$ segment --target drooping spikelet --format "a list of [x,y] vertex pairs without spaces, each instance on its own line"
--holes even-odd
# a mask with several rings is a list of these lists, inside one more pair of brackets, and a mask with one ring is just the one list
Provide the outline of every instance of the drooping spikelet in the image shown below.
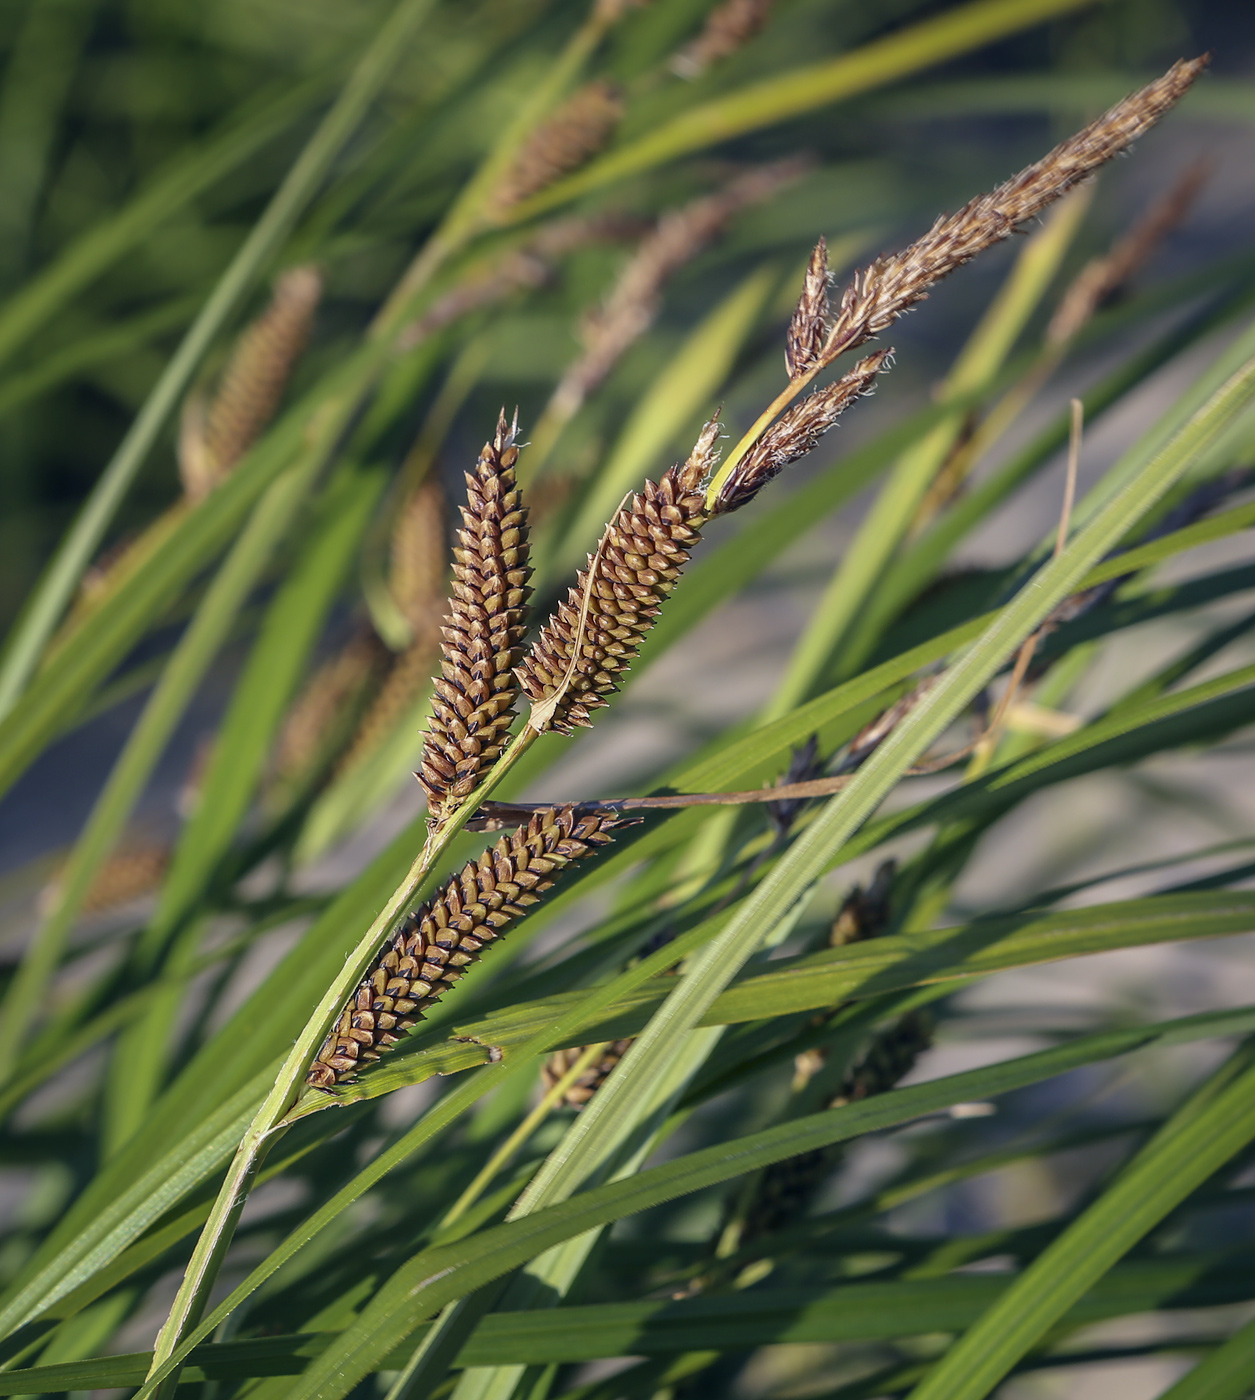
[[433,900],[405,920],[361,984],[322,1047],[307,1076],[308,1084],[325,1089],[350,1078],[365,1062],[376,1060],[422,1018],[422,1014],[511,923],[519,918],[550,889],[564,868],[610,841],[615,818],[607,814],[581,813],[571,806],[537,811],[526,825],[505,836],[448,882]]
[[566,422],[605,378],[627,350],[651,326],[660,309],[663,290],[671,277],[717,239],[740,211],[767,200],[781,188],[799,178],[806,166],[796,160],[786,160],[744,171],[720,189],[666,212],[632,255],[601,306],[585,318],[580,330],[583,350],[562,375],[544,415]]
[[747,505],[765,485],[790,465],[812,450],[854,400],[870,392],[877,376],[892,354],[892,350],[883,350],[866,357],[843,377],[809,395],[785,411],[758,439],[742,457],[724,483],[711,509],[712,515],[725,514]]
[[649,482],[619,510],[565,600],[546,624],[518,673],[524,691],[534,704],[529,722],[534,729],[570,733],[575,726],[591,724],[590,711],[605,705],[619,674],[628,668],[699,538],[706,518],[701,488],[713,464],[719,422],[711,419],[687,460],[664,473],[660,483]]
[[1205,57],[1175,63],[1165,75],[1130,95],[1042,158],[989,193],[976,197],[956,213],[938,218],[928,233],[900,253],[880,257],[855,275],[842,300],[824,351],[827,359],[854,348],[884,330],[923,297],[935,283],[1011,233],[1128,146],[1159,120],[1185,93],[1209,60]]
[[496,201],[498,208],[504,211],[544,189],[561,176],[578,168],[605,145],[617,127],[623,115],[623,99],[617,88],[605,79],[597,79],[580,88],[547,119],[538,126],[524,143],[498,191]]
[[511,424],[501,412],[493,440],[484,446],[474,472],[466,474],[468,500],[454,553],[454,578],[449,612],[442,629],[442,675],[435,682],[431,720],[418,776],[426,794],[433,823],[475,790],[506,745],[519,687],[513,673],[525,628],[524,608],[530,592],[526,517],[515,482],[517,420]]
[[272,419],[297,360],[306,345],[322,289],[322,277],[316,268],[302,265],[283,274],[276,283],[270,304],[243,334],[228,363],[214,398],[206,410],[195,396],[189,401],[180,436],[179,467],[186,497],[194,501],[201,499],[231,470]]
[[698,77],[712,65],[728,57],[747,43],[762,30],[770,16],[773,0],[722,0],[708,15],[700,33],[671,59],[670,68],[679,76],[690,79]]
[[[1206,57],[1177,63],[1163,77],[1137,91],[1041,159],[989,193],[973,199],[955,214],[940,217],[924,236],[899,253],[879,257],[853,276],[829,325],[826,291],[827,259],[822,241],[815,249],[788,335],[786,361],[791,381],[798,389],[834,360],[880,334],[927,295],[934,284],[1013,232],[1138,138],[1179,100],[1208,62]],[[753,438],[733,452],[730,472],[710,504],[712,515],[738,509],[784,467],[810,450],[854,398],[868,391],[887,358],[885,353],[867,358],[842,379],[787,407],[796,389],[779,396],[780,416],[765,415]]]

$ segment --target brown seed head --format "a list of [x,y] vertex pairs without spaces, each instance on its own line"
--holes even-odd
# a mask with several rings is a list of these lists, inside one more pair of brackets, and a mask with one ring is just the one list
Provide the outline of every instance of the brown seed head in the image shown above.
[[356,767],[384,741],[412,711],[430,683],[431,673],[440,651],[439,635],[434,626],[428,626],[410,647],[398,655],[390,655],[390,664],[374,697],[364,711],[353,732],[351,741],[336,766],[336,773],[342,774]]
[[730,56],[757,35],[767,24],[774,0],[725,0],[709,13],[700,34],[673,57],[670,67],[677,75],[689,79],[698,77],[714,64]]
[[511,424],[501,412],[493,440],[481,452],[475,471],[467,474],[468,500],[454,553],[454,578],[448,614],[443,627],[442,673],[435,683],[431,717],[419,778],[428,799],[431,821],[438,822],[446,812],[473,792],[506,745],[519,687],[513,675],[525,629],[525,604],[530,591],[526,516],[515,482],[517,420]]
[[[797,1220],[809,1209],[823,1183],[842,1157],[841,1147],[813,1150],[771,1165],[761,1174],[740,1235],[745,1244]],[[932,1019],[927,1011],[910,1011],[893,1025],[875,1035],[866,1051],[845,1075],[839,1092],[824,1105],[828,1109],[834,1108],[892,1090],[914,1067],[918,1059],[932,1044]]]
[[[109,912],[151,893],[161,885],[170,862],[171,848],[165,843],[150,842],[122,847],[109,856],[97,873],[83,902],[81,911],[85,916]],[[51,913],[60,902],[61,886],[60,871],[42,891],[39,900],[40,913]]]
[[296,362],[306,345],[322,290],[322,276],[313,266],[301,266],[284,273],[277,281],[269,306],[242,336],[230,358],[212,402],[206,409],[195,395],[189,401],[180,440],[180,471],[186,496],[193,501],[201,499],[218,484],[257,439],[273,417]]
[[498,191],[496,201],[498,209],[505,211],[550,185],[558,178],[579,167],[605,146],[623,116],[623,99],[617,87],[603,79],[597,79],[579,89],[546,120],[539,125],[524,143]]
[[627,349],[648,329],[658,314],[666,281],[720,236],[736,213],[766,199],[803,172],[803,163],[794,160],[752,169],[736,177],[722,189],[664,214],[630,259],[601,307],[586,319],[581,331],[584,352],[566,369],[546,411],[567,420],[605,378]]
[[437,633],[447,591],[446,499],[443,487],[435,473],[429,471],[398,512],[392,531],[390,546],[389,587],[395,601],[409,623],[414,638]]
[[642,219],[614,212],[554,220],[540,227],[534,236],[503,254],[497,254],[475,267],[397,335],[395,346],[401,352],[412,348],[473,311],[500,302],[512,294],[544,285],[552,277],[557,260],[582,247],[599,242],[616,242],[640,236]]
[[379,683],[390,663],[392,655],[371,629],[363,625],[338,652],[332,655],[315,670],[287,714],[276,746],[275,775],[280,782],[298,782],[324,755],[335,739],[343,740],[355,714],[359,714],[369,692]]
[[813,251],[804,280],[803,289],[786,335],[786,367],[790,379],[796,379],[819,363],[828,334],[829,298],[829,271],[826,239],[821,237]]
[[615,818],[564,807],[537,811],[526,825],[504,837],[449,881],[431,902],[406,919],[362,982],[324,1043],[306,1078],[311,1086],[327,1089],[352,1077],[364,1062],[375,1060],[402,1037],[481,953],[550,889],[564,868],[610,841]]
[[890,858],[879,865],[867,889],[857,884],[851,889],[838,912],[829,937],[830,947],[838,947],[880,936],[889,925],[891,891],[896,872],[896,861]]
[[1045,339],[1049,346],[1061,346],[1072,340],[1106,302],[1122,290],[1152,256],[1159,245],[1186,217],[1208,173],[1207,165],[1199,163],[1189,169],[1166,195],[1151,208],[1107,254],[1088,263],[1065,293],[1046,330]]
[[809,452],[834,425],[841,414],[855,399],[870,392],[877,375],[893,354],[890,348],[865,357],[846,375],[795,403],[770,425],[738,463],[721,488],[712,512],[717,515],[737,510],[750,502],[765,485],[788,466]]
[[886,329],[943,278],[987,248],[1000,241],[1141,136],[1180,99],[1209,61],[1207,57],[1178,62],[1162,77],[1134,93],[1039,160],[991,192],[973,199],[955,214],[939,218],[927,234],[900,253],[880,257],[855,275],[844,295],[825,348],[825,361],[852,349]]
[[[611,1042],[600,1057],[596,1060],[564,1091],[563,1100],[569,1107],[580,1109],[591,1100],[633,1043],[632,1037]],[[547,1091],[553,1089],[584,1054],[585,1047],[572,1047],[552,1053],[542,1065],[542,1081]]]
[[533,706],[529,724],[535,729],[570,733],[574,727],[591,725],[590,711],[605,705],[619,674],[629,667],[689,557],[706,519],[701,489],[713,466],[720,423],[714,418],[705,427],[687,461],[666,471],[658,484],[650,482],[618,511],[565,601],[546,624],[517,674]]

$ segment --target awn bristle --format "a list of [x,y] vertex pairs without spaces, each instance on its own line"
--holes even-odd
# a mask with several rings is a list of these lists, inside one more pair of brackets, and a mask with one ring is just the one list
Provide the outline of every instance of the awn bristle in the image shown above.
[[1115,245],[1108,253],[1089,262],[1069,287],[1047,327],[1045,339],[1048,346],[1063,345],[1072,340],[1106,302],[1121,291],[1149,260],[1160,244],[1186,217],[1208,173],[1207,169],[1201,162],[1186,172],[1170,191],[1152,206]]
[[276,283],[269,306],[242,335],[222,375],[217,392],[206,410],[195,396],[189,400],[180,439],[179,464],[185,495],[194,502],[204,498],[231,470],[272,420],[294,367],[307,342],[322,291],[322,277],[316,268],[302,265],[283,274]]
[[431,902],[405,920],[367,975],[324,1043],[307,1076],[308,1084],[327,1089],[350,1078],[366,1062],[376,1059],[402,1037],[479,956],[485,945],[494,941],[549,890],[564,869],[610,841],[615,819],[607,814],[587,814],[568,806],[536,812],[525,826],[504,837],[449,881]]
[[725,0],[709,13],[699,35],[672,58],[670,66],[674,73],[687,79],[697,78],[714,64],[730,56],[756,36],[767,24],[774,0]]
[[597,79],[580,88],[527,138],[502,182],[496,197],[497,209],[505,211],[549,186],[562,176],[580,167],[607,144],[622,118],[624,108],[622,96],[614,85],[603,79]]
[[743,172],[722,189],[664,214],[625,266],[602,306],[586,318],[581,330],[583,352],[565,372],[553,394],[545,415],[553,413],[564,421],[573,415],[629,348],[651,326],[660,309],[662,292],[668,280],[723,233],[731,219],[739,212],[766,199],[799,176],[805,167],[799,161],[784,161]]
[[706,518],[702,487],[710,472],[720,425],[716,418],[707,424],[687,461],[666,471],[660,483],[650,482],[617,512],[565,600],[546,624],[518,672],[522,687],[533,703],[530,726],[542,732],[550,727],[564,733],[591,724],[590,711],[605,705],[619,675],[629,667],[700,536]]
[[442,631],[442,674],[435,682],[430,723],[418,776],[428,799],[431,820],[436,823],[480,784],[506,745],[519,687],[513,672],[525,631],[525,605],[530,592],[526,514],[515,484],[517,420],[510,424],[502,410],[493,440],[483,448],[474,472],[467,474],[468,505],[461,510],[463,522],[454,552],[454,578],[448,613]]

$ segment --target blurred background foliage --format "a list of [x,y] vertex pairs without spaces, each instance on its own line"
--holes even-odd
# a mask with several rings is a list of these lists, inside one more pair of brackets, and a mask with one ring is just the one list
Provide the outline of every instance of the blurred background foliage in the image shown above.
[[[71,270],[20,339],[0,335],[0,620],[8,622],[177,341],[387,7],[382,4],[219,0],[204,6],[145,0],[9,0],[0,32],[3,85],[0,100],[0,293]],[[1252,40],[1249,7],[1215,0],[1110,0],[978,49],[905,84],[773,126],[616,188],[615,204],[645,215],[711,183],[724,161],[759,161],[805,149],[820,168],[770,207],[746,214],[728,242],[687,269],[669,292],[659,328],[631,354],[597,413],[612,421],[711,297],[769,251],[800,259],[815,235],[862,228],[883,241],[982,188],[1057,133],[1175,55],[1214,47],[1219,76],[1242,71]],[[282,260],[318,259],[328,280],[315,351],[301,373],[305,383],[339,357],[549,57],[579,21],[580,6],[531,0],[471,0],[434,10],[418,42],[295,232]],[[630,14],[609,41],[603,68],[628,96],[620,143],[693,103],[937,13],[947,5],[890,0],[872,7],[828,0],[783,0],[759,40],[690,83],[668,74],[665,59],[700,26],[705,0],[669,0]],[[550,383],[573,351],[571,323],[602,288],[623,252],[604,247],[579,252],[546,289],[494,313],[488,388],[467,411],[472,439],[498,400],[519,400],[523,423],[533,422]],[[172,429],[148,462],[112,528],[122,538],[177,495]],[[420,417],[428,389],[418,391],[395,428],[395,450]],[[561,454],[578,463],[598,425],[584,424]],[[934,315],[924,333],[940,345],[962,329]],[[1202,114],[1218,94],[1202,93],[1188,110]],[[977,304],[970,289],[951,299]]]

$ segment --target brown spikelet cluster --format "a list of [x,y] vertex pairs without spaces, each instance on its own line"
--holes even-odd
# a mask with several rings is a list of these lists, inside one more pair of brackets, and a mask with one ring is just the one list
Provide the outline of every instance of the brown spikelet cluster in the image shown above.
[[[745,1245],[799,1219],[809,1208],[840,1157],[841,1149],[826,1148],[804,1153],[769,1166],[759,1177],[745,1216],[740,1238]],[[830,1110],[889,1091],[911,1072],[919,1058],[932,1044],[932,1019],[927,1011],[918,1010],[907,1013],[891,1026],[875,1035],[864,1053],[845,1075],[839,1092],[823,1106]]]
[[670,68],[679,76],[689,79],[698,77],[714,64],[730,56],[756,36],[767,24],[774,0],[725,0],[709,13],[700,33],[672,58]]
[[427,795],[431,820],[437,823],[446,811],[474,791],[506,745],[519,687],[513,673],[525,629],[525,605],[530,592],[526,517],[515,482],[517,421],[511,425],[502,411],[493,440],[484,446],[474,472],[467,475],[468,500],[454,553],[454,579],[448,614],[443,627],[442,674],[436,679],[431,718],[418,777]]
[[433,900],[406,919],[362,982],[320,1050],[306,1078],[311,1086],[327,1089],[352,1077],[364,1063],[377,1059],[421,1019],[425,1009],[435,1002],[506,928],[536,904],[565,868],[610,841],[615,818],[564,807],[537,811],[526,825],[501,839],[446,884]]
[[411,629],[411,643],[392,660],[373,698],[354,730],[352,740],[336,767],[341,774],[357,766],[397,725],[428,687],[431,673],[440,651],[440,620],[445,606],[447,578],[446,497],[436,473],[429,473],[398,510],[390,540],[389,590]]
[[896,860],[890,859],[879,864],[866,890],[859,883],[852,887],[842,904],[834,921],[829,937],[829,946],[835,948],[877,937],[884,933],[889,926],[891,907],[891,891],[897,868]]
[[[579,1109],[591,1100],[633,1043],[632,1037],[611,1042],[600,1056],[564,1090],[563,1099],[568,1106]],[[584,1053],[585,1047],[572,1047],[552,1053],[542,1065],[542,1081],[546,1090],[551,1090],[562,1080]]]
[[553,275],[557,260],[580,248],[603,242],[617,242],[638,237],[645,225],[640,217],[612,211],[553,220],[539,228],[533,236],[501,255],[492,256],[474,268],[398,334],[395,344],[399,351],[410,349],[475,310],[498,303],[513,293],[543,286]]
[[804,279],[803,289],[787,330],[785,355],[787,372],[790,380],[798,379],[820,362],[828,332],[830,276],[826,240],[821,236],[812,253]]
[[535,729],[570,733],[574,727],[591,725],[590,711],[605,705],[618,677],[636,657],[639,647],[685,564],[706,519],[701,488],[713,465],[719,422],[708,422],[687,461],[664,472],[661,483],[648,482],[614,517],[567,598],[548,621],[518,673],[524,691],[534,704],[529,724]]
[[298,781],[321,757],[335,735],[353,712],[359,712],[368,694],[379,684],[388,669],[391,653],[371,629],[362,625],[344,645],[316,668],[288,712],[277,742],[274,769],[276,778],[283,783]]
[[315,267],[302,265],[287,272],[277,280],[269,306],[241,337],[227,365],[214,398],[207,409],[194,397],[189,402],[180,437],[179,467],[185,493],[192,500],[202,499],[231,470],[272,419],[296,362],[306,345],[322,290],[322,277]]
[[391,534],[388,583],[391,593],[408,622],[415,637],[425,632],[435,632],[446,594],[447,572],[447,504],[443,487],[435,472],[429,472],[399,509]]
[[1048,346],[1062,346],[1074,338],[1104,304],[1119,292],[1139,272],[1161,243],[1186,217],[1208,173],[1207,167],[1200,163],[1187,170],[1162,199],[1156,202],[1106,254],[1089,262],[1068,288],[1046,329],[1045,339]]
[[506,210],[544,189],[560,177],[578,168],[606,145],[623,116],[623,99],[617,88],[603,78],[585,84],[533,131],[520,150],[497,192],[496,202],[499,209]]
[[[96,875],[82,906],[83,915],[103,914],[154,892],[162,884],[171,856],[171,848],[165,843],[148,842],[118,849],[105,861]],[[60,892],[59,878],[55,876],[40,896],[41,912],[49,912],[56,907]]]
[[[799,387],[837,358],[880,334],[927,295],[934,284],[1013,232],[1138,138],[1178,101],[1207,63],[1206,57],[1177,63],[1163,77],[1139,90],[994,191],[973,199],[955,214],[940,217],[925,235],[900,253],[882,256],[854,274],[829,322],[826,251],[822,242],[815,249],[787,338],[786,361],[791,381]],[[786,465],[808,452],[854,398],[868,391],[888,356],[885,352],[867,358],[842,379],[786,408],[746,446],[711,508],[715,514],[739,508]],[[777,401],[787,404],[792,392]]]
[[879,373],[892,355],[892,350],[882,350],[864,358],[848,373],[831,384],[815,391],[789,408],[769,426],[742,457],[724,483],[712,508],[712,514],[724,514],[746,506],[769,481],[813,449],[851,403],[870,392]]
[[752,169],[731,180],[724,188],[664,214],[630,259],[600,308],[586,318],[581,330],[583,351],[565,372],[553,394],[548,411],[564,421],[573,415],[629,348],[648,329],[658,315],[664,286],[673,275],[721,235],[737,212],[768,199],[783,186],[797,179],[806,167],[794,159]]
[[351,741],[336,765],[337,775],[354,768],[394,731],[399,721],[410,711],[430,683],[431,672],[439,652],[438,640],[430,630],[393,659],[376,692],[353,731]]

